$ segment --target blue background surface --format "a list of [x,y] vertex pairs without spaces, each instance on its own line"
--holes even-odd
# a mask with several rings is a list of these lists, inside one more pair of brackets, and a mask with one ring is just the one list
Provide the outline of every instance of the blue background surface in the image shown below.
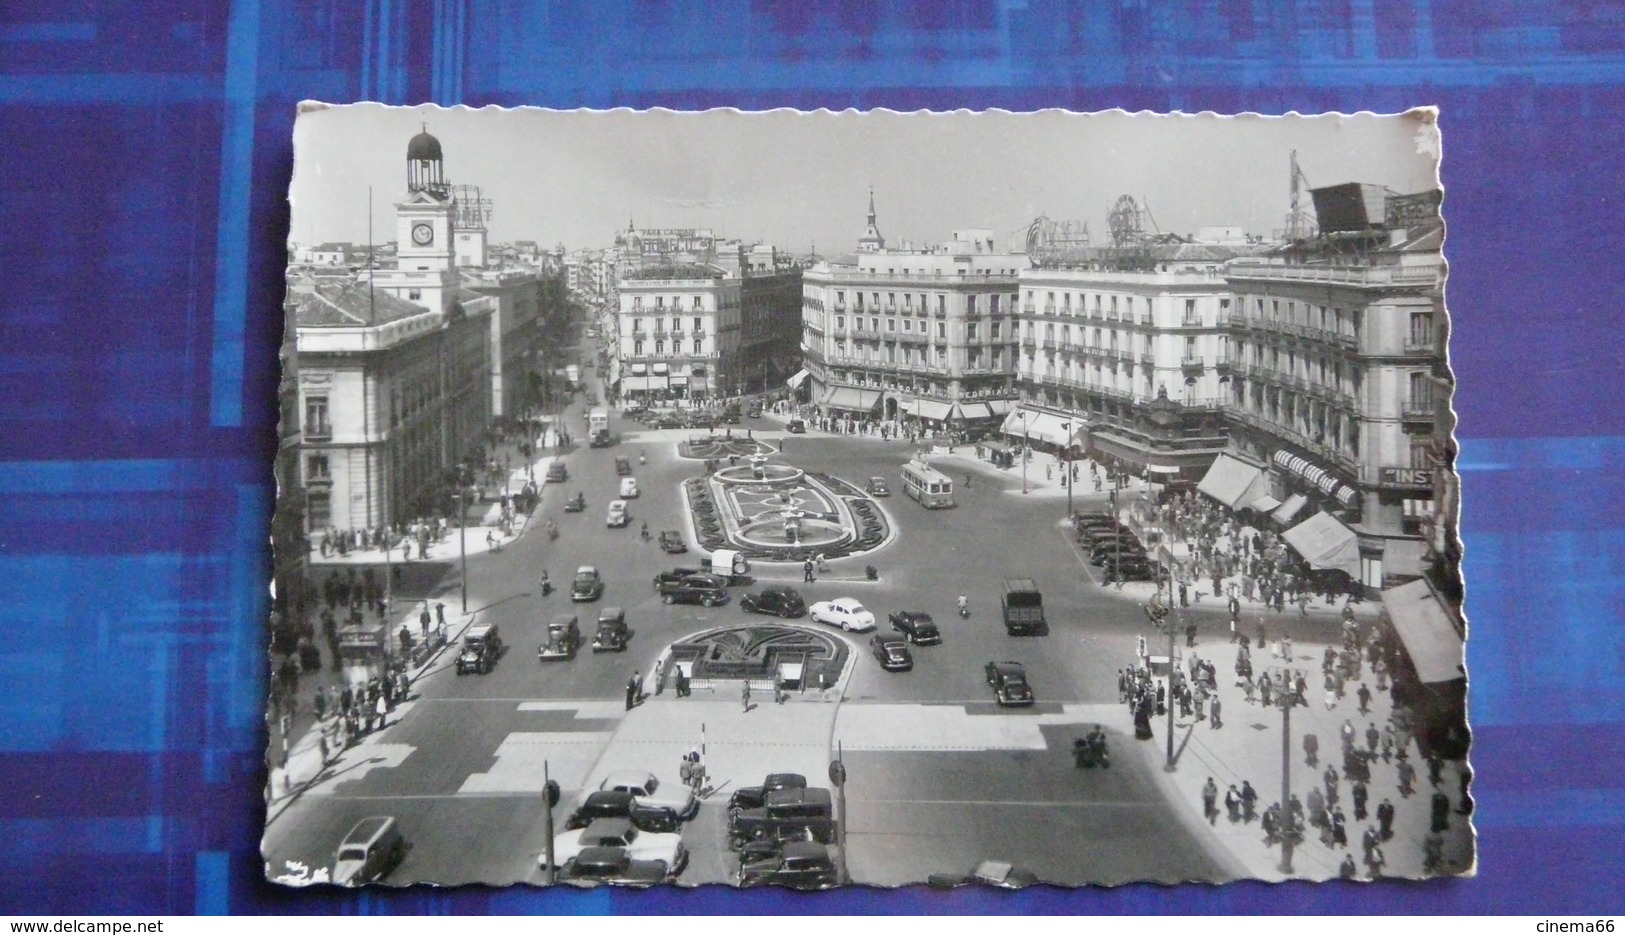
[[[139,3],[7,0],[0,14],[0,261],[6,273],[0,344],[0,616],[8,626],[0,663],[0,913],[854,912],[859,913],[1586,913],[1618,911],[1625,854],[1625,490],[1622,484],[1620,187],[1625,161],[1625,7],[1597,0],[1529,4],[1502,0],[936,0],[729,0],[551,0],[258,0]],[[640,893],[470,889],[373,894],[286,891],[261,882],[263,641],[281,286],[295,103],[304,99],[554,106],[1171,109],[1263,112],[1442,108],[1453,364],[1458,378],[1481,869],[1477,879],[1413,885],[1150,887],[1019,893],[854,890],[820,897],[713,889]]]

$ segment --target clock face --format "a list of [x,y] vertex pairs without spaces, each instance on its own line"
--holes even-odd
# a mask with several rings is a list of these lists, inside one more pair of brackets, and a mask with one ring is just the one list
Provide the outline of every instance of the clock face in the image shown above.
[[412,230],[412,240],[419,246],[427,245],[432,242],[434,234],[432,226],[428,224],[416,224]]

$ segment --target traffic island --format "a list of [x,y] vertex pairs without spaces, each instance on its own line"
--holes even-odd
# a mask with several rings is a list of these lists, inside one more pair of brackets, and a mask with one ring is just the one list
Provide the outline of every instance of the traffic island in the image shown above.
[[705,550],[732,549],[755,561],[800,563],[818,558],[833,559],[865,554],[882,546],[891,534],[884,512],[854,485],[828,475],[810,473],[757,455],[746,463],[717,468],[705,476],[684,481],[683,488],[697,541]]

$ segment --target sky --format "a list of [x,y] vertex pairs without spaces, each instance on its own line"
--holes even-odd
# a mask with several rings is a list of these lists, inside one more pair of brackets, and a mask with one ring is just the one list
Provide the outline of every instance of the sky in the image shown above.
[[631,222],[642,228],[711,227],[719,237],[765,242],[798,254],[813,248],[824,255],[850,251],[863,230],[871,185],[881,232],[891,246],[945,241],[956,228],[991,228],[1003,248],[1036,217],[1086,222],[1096,245],[1110,240],[1106,217],[1121,194],[1134,196],[1160,231],[1187,234],[1202,226],[1229,225],[1266,235],[1284,227],[1289,207],[1291,151],[1311,186],[1367,181],[1408,193],[1436,186],[1440,137],[1425,115],[1253,116],[1039,113],[766,112],[570,111],[405,107],[359,104],[305,110],[295,123],[291,242],[368,241],[369,185],[374,240],[394,238],[394,203],[405,196],[407,142],[424,127],[441,141],[447,181],[479,186],[492,202],[491,241],[531,240],[572,249],[604,247]]

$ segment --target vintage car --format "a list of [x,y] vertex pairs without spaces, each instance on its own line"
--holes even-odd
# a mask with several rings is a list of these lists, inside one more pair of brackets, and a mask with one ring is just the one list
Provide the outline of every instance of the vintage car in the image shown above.
[[657,573],[653,580],[653,587],[658,592],[664,588],[675,584],[685,578],[695,575],[704,573],[704,569],[697,567],[680,567]]
[[456,672],[459,676],[467,672],[488,673],[494,666],[502,653],[502,644],[497,625],[493,624],[476,624],[469,627],[465,632],[462,646],[456,660]]
[[679,554],[686,553],[688,549],[686,542],[682,533],[677,530],[665,530],[659,533],[658,539],[660,547],[668,554]]
[[842,597],[832,601],[824,601],[813,604],[809,611],[809,617],[814,622],[838,626],[844,631],[864,633],[874,630],[876,626],[874,615],[854,599]]
[[581,639],[577,617],[573,614],[559,614],[549,622],[546,636],[538,649],[538,657],[541,661],[573,659],[578,651]]
[[659,588],[663,601],[667,604],[697,604],[708,607],[724,604],[731,598],[726,586],[725,580],[715,575],[701,573],[688,576],[664,585]]
[[587,602],[594,601],[600,598],[604,591],[604,583],[600,575],[594,566],[584,565],[577,569],[571,585],[571,599],[575,602]]
[[[588,847],[623,847],[634,860],[660,861],[666,864],[672,876],[680,873],[687,860],[687,852],[678,833],[654,833],[642,831],[626,818],[599,818],[583,828],[563,831],[554,837],[553,867],[562,867],[578,857]],[[538,861],[545,869],[547,854],[539,855]]]
[[619,485],[619,496],[623,499],[633,499],[639,497],[639,489],[637,481],[635,477],[628,476],[620,478]]
[[763,404],[758,400],[752,402],[746,413],[747,418],[754,419],[758,418],[762,415],[763,409]]
[[890,497],[890,491],[886,481],[883,477],[875,476],[868,479],[865,489],[867,493],[874,497]]
[[835,839],[836,828],[830,791],[819,788],[787,788],[766,793],[762,806],[729,810],[728,835],[731,847],[738,849],[750,841],[771,841],[814,840],[829,844]]
[[993,690],[996,703],[1001,706],[1031,706],[1035,701],[1032,690],[1026,679],[1024,667],[1020,663],[1012,661],[996,662],[989,661],[985,667],[986,682]]
[[839,879],[829,847],[821,843],[809,841],[791,841],[778,845],[766,842],[748,843],[741,853],[738,882],[741,887],[764,885],[778,885],[800,890],[821,890],[837,886]]
[[578,492],[574,496],[565,503],[564,510],[568,513],[585,512],[586,500],[583,492]]
[[333,883],[346,886],[357,886],[384,878],[400,863],[406,853],[406,844],[396,819],[391,816],[371,816],[360,819],[347,833],[337,849],[330,878]]
[[585,828],[594,821],[606,818],[625,818],[642,831],[663,833],[673,831],[679,826],[679,821],[666,809],[643,806],[630,792],[616,790],[590,792],[576,809],[565,821],[564,828],[570,830]]
[[611,528],[622,528],[628,526],[631,519],[626,501],[618,498],[608,505],[606,516],[606,527]]
[[787,586],[776,586],[745,594],[740,599],[740,608],[747,612],[776,616],[784,618],[794,618],[804,616],[807,610],[805,601],[795,589]]
[[870,641],[871,652],[885,671],[907,671],[912,669],[913,661],[907,642],[900,638],[888,636],[877,633]]
[[625,611],[619,607],[604,607],[600,611],[596,629],[592,642],[592,652],[613,651],[624,651],[627,647],[630,635],[625,619]]
[[563,461],[555,460],[549,464],[546,476],[546,482],[551,483],[561,483],[568,480],[568,472],[566,466]]
[[939,645],[942,640],[940,630],[929,613],[918,611],[901,610],[890,614],[888,618],[892,629],[900,634],[911,643],[918,645]]
[[621,791],[630,793],[643,809],[662,810],[677,820],[688,820],[698,812],[699,801],[691,787],[679,783],[663,784],[651,772],[636,770],[619,770],[609,774],[600,785],[600,791]]
[[791,434],[805,434],[806,430],[806,424],[804,420],[798,418],[789,420],[786,430]]
[[617,456],[614,461],[616,476],[623,477],[629,477],[633,475],[633,471],[630,459],[624,456]]
[[765,803],[767,794],[785,789],[802,789],[808,787],[805,776],[795,773],[773,773],[767,775],[761,785],[741,787],[734,792],[729,801],[730,812],[735,809],[761,808]]
[[606,884],[640,887],[647,887],[667,882],[671,873],[670,867],[660,860],[635,860],[624,847],[590,847],[582,850],[577,857],[565,865],[561,878],[564,882],[583,885]]
[[1027,869],[1002,861],[991,860],[981,862],[968,874],[930,874],[927,879],[928,886],[940,888],[951,888],[968,884],[977,884],[1004,889],[1022,889],[1040,882],[1037,874]]

